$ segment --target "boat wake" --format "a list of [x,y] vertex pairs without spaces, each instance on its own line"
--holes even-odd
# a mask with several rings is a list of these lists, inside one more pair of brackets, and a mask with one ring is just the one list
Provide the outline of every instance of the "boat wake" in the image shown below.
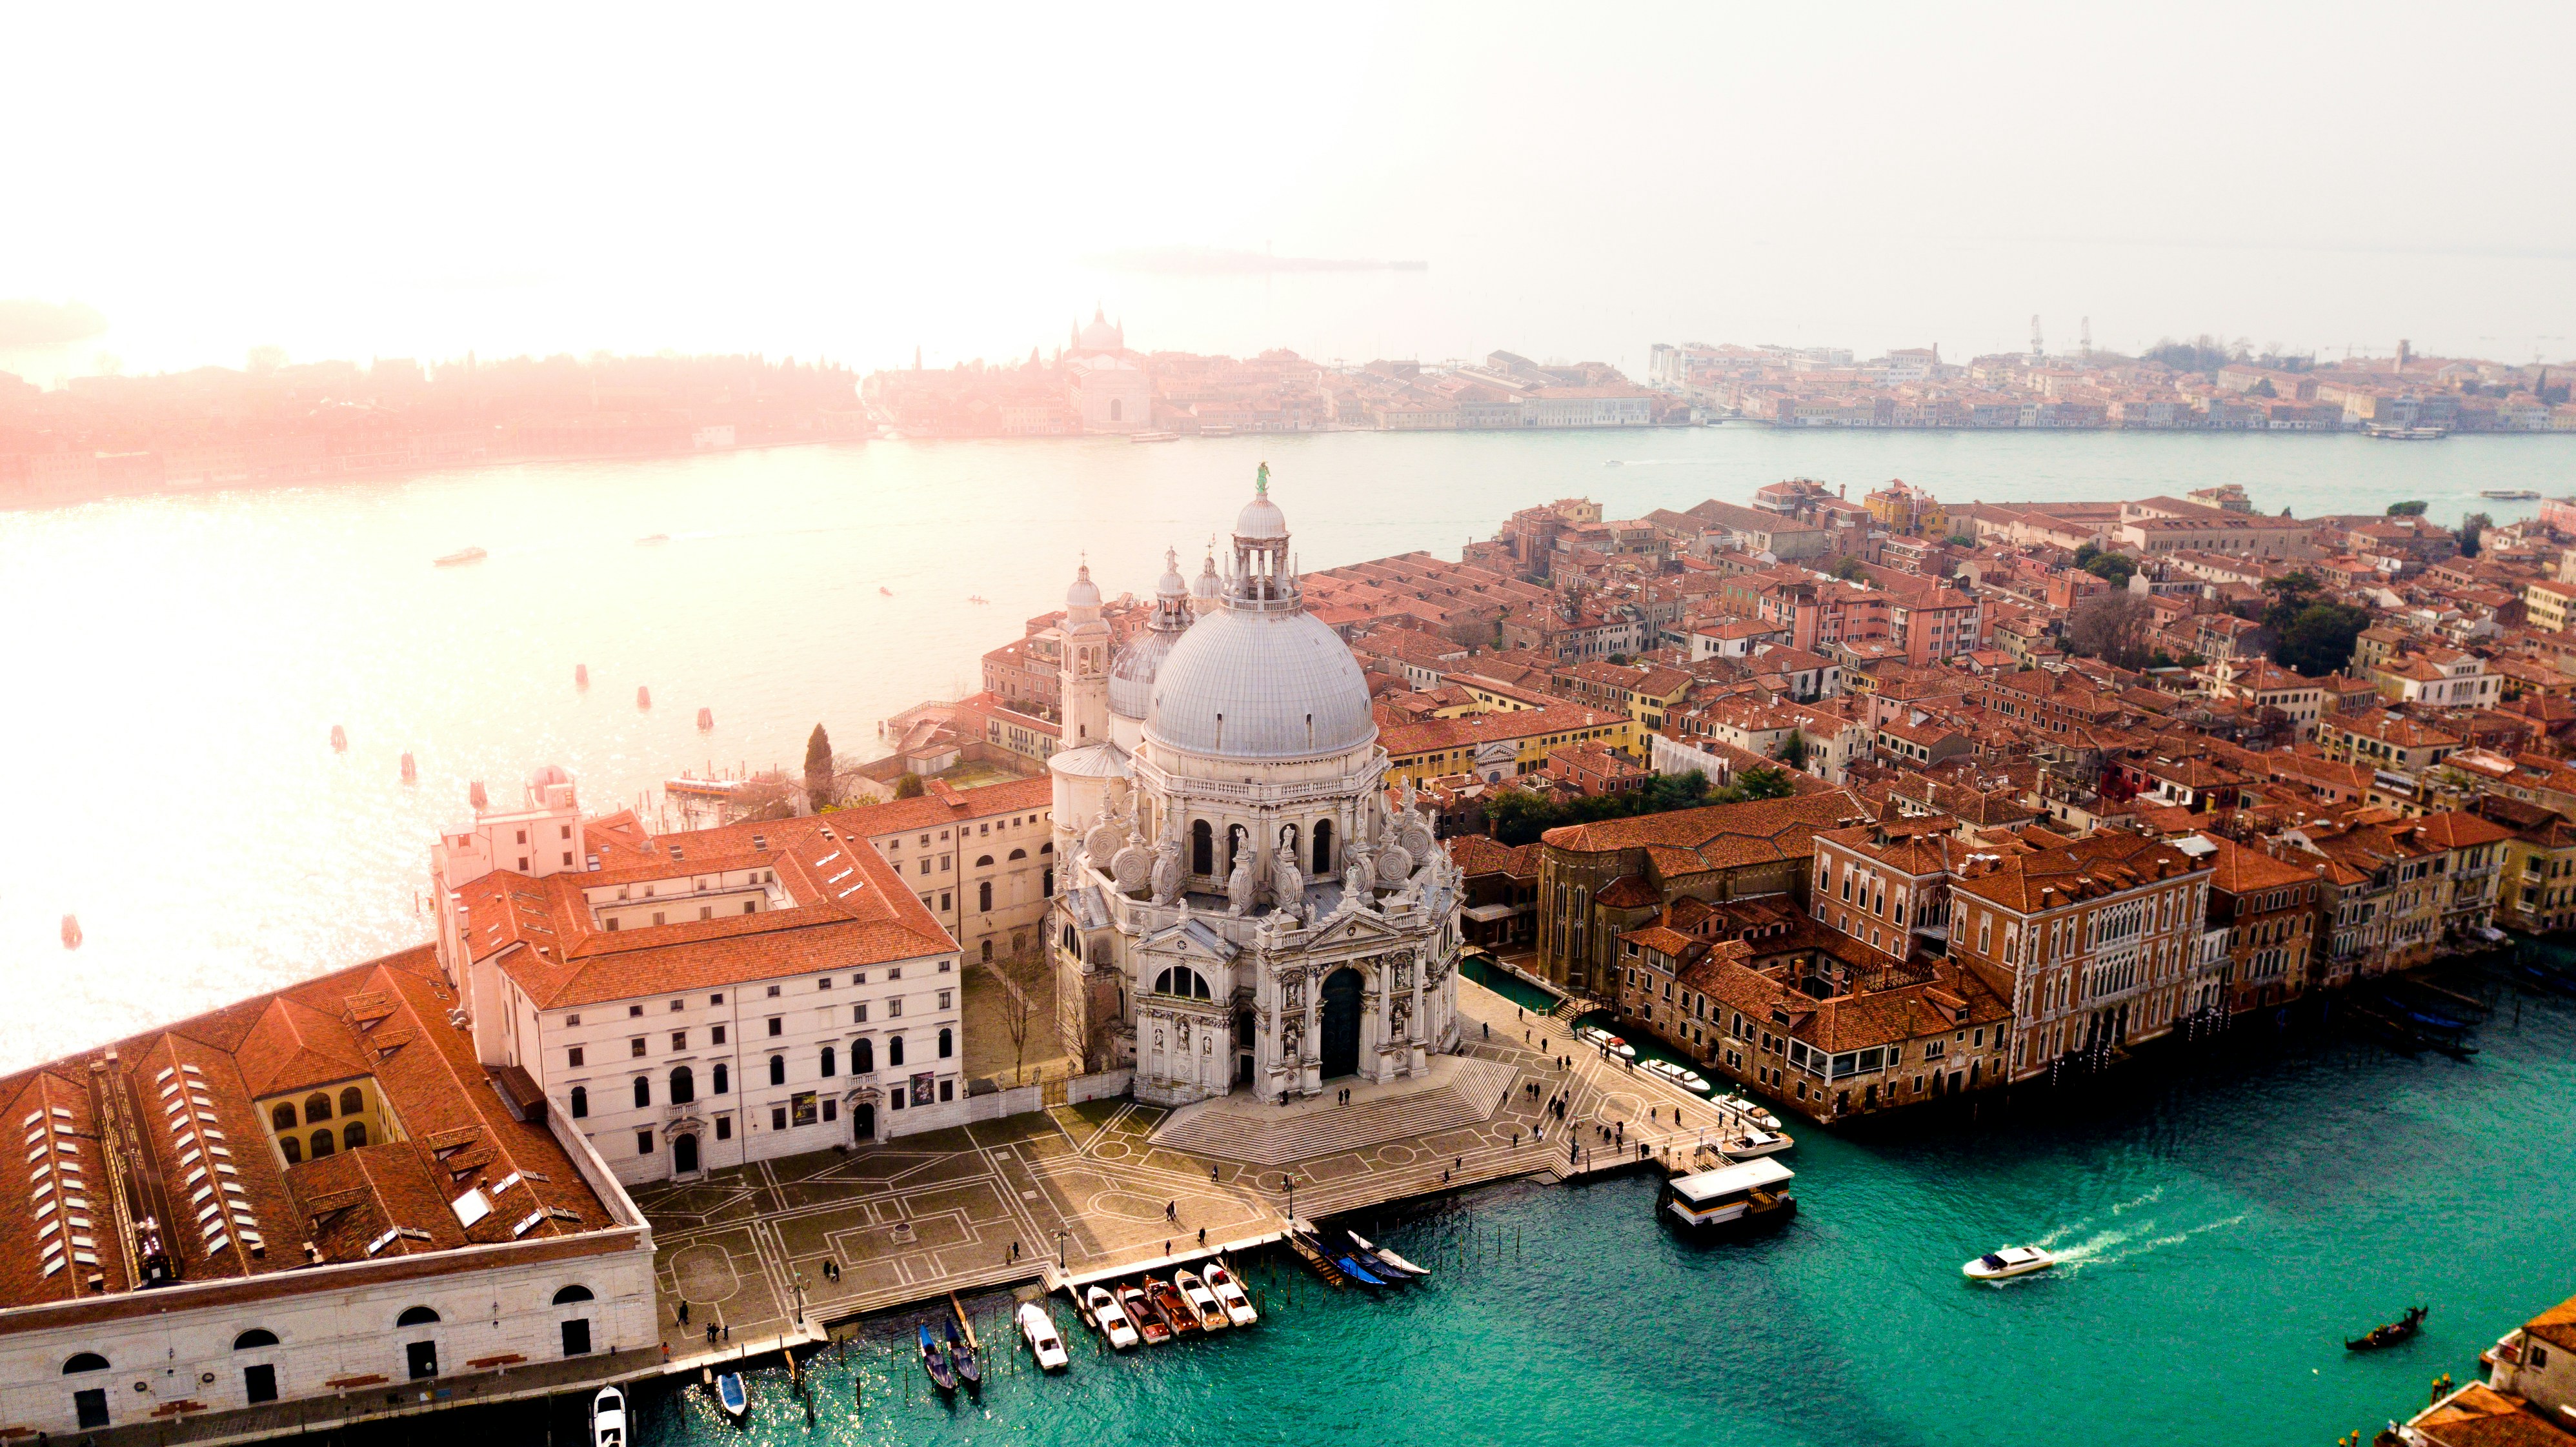
[[[2060,1243],[2091,1226],[2095,1218],[2089,1215],[2072,1222],[2055,1228],[2031,1244],[2054,1251]],[[2157,1185],[2141,1195],[2126,1201],[2116,1203],[2109,1208],[2109,1214],[2115,1217],[2155,1204],[2163,1195],[2164,1185]],[[2080,1246],[2069,1250],[2083,1250]]]
[[2062,1268],[2070,1272],[2089,1266],[2106,1268],[2170,1246],[2183,1244],[2195,1236],[2241,1224],[2247,1217],[2241,1213],[2171,1232],[2149,1236],[2145,1233],[2155,1230],[2156,1222],[2146,1221],[2134,1230],[2106,1232],[2059,1255]]

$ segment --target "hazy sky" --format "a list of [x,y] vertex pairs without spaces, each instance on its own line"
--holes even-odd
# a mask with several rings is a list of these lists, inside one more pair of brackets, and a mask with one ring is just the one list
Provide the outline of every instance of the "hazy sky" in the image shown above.
[[[109,335],[19,368],[87,367],[102,350],[135,370],[224,361],[271,342],[300,358],[670,347],[831,356],[863,365],[1026,354],[1101,301],[1141,346],[1444,358],[1494,348],[1640,364],[1648,342],[1685,339],[1942,346],[1945,358],[2024,346],[2033,312],[2067,346],[2084,316],[2107,348],[2199,331],[2340,353],[2346,344],[2521,358],[2576,355],[2576,189],[2564,183],[2563,59],[2576,39],[2576,6],[2483,7],[2473,25],[2416,6],[1134,6],[486,7],[388,4],[326,8],[23,6],[11,18],[0,295],[89,302],[111,319]],[[1181,245],[1429,263],[1428,271],[1260,277],[1161,277],[1085,264],[1105,252]]]

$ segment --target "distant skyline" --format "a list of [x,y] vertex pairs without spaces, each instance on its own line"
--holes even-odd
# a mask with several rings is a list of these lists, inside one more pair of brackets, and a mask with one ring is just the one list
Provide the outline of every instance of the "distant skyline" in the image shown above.
[[24,54],[89,60],[27,67],[0,98],[0,125],[47,141],[13,156],[0,297],[87,304],[108,319],[101,336],[0,356],[22,374],[237,364],[260,344],[299,358],[669,350],[827,356],[860,367],[1022,358],[1101,304],[1139,346],[1241,354],[1281,345],[1318,358],[1479,356],[1493,348],[1639,367],[1654,340],[1941,347],[1946,358],[2025,348],[2033,312],[2060,348],[2089,316],[2096,345],[2120,351],[2199,332],[2339,356],[2347,346],[2523,360],[2576,354],[2576,199],[2544,178],[2574,12],[2522,6],[2473,27],[2426,27],[2347,6],[2188,7],[2156,13],[2032,7],[1533,10],[1322,5],[1283,27],[1269,14],[1176,7],[1020,8],[977,17],[907,8],[773,8],[715,28],[602,12],[463,6],[127,14],[59,7],[17,18]]

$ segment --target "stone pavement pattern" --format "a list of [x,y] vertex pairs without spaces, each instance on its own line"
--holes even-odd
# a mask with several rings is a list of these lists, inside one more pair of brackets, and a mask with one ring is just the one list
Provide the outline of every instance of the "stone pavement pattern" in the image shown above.
[[[679,1366],[711,1350],[704,1328],[719,1325],[718,1352],[752,1351],[867,1311],[1038,1277],[1052,1264],[1082,1275],[1192,1249],[1262,1239],[1284,1229],[1292,1193],[1297,1215],[1310,1218],[1522,1174],[1554,1179],[1632,1164],[1640,1143],[1686,1153],[1699,1136],[1726,1124],[1718,1110],[1657,1077],[1602,1057],[1559,1022],[1525,1014],[1499,994],[1459,981],[1467,1053],[1425,1082],[1373,1086],[1353,1079],[1354,1103],[1299,1102],[1286,1109],[1230,1099],[1224,1112],[1193,1106],[1166,1132],[1166,1110],[1109,1099],[908,1137],[860,1151],[811,1153],[633,1191],[654,1230],[665,1342]],[[1309,1142],[1312,1151],[1287,1161],[1266,1160],[1283,1140]],[[1602,1145],[1598,1129],[1625,1126],[1626,1146]],[[1569,1119],[1556,1121],[1545,1102],[1565,1095]],[[1580,1165],[1569,1165],[1569,1136],[1590,1153]],[[1461,1109],[1461,1095],[1492,1104]]]

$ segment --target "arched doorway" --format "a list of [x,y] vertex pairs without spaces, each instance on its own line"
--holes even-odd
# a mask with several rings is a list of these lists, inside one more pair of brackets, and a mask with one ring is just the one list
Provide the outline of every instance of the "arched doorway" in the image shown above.
[[872,1103],[860,1103],[853,1109],[854,1140],[864,1142],[873,1140],[876,1132],[876,1106]]
[[1321,1074],[1328,1079],[1358,1072],[1362,980],[1358,971],[1345,967],[1328,976],[1321,989],[1322,1017],[1320,1032]]
[[672,1140],[672,1161],[675,1174],[693,1174],[699,1170],[699,1145],[697,1136],[693,1133],[683,1133]]

